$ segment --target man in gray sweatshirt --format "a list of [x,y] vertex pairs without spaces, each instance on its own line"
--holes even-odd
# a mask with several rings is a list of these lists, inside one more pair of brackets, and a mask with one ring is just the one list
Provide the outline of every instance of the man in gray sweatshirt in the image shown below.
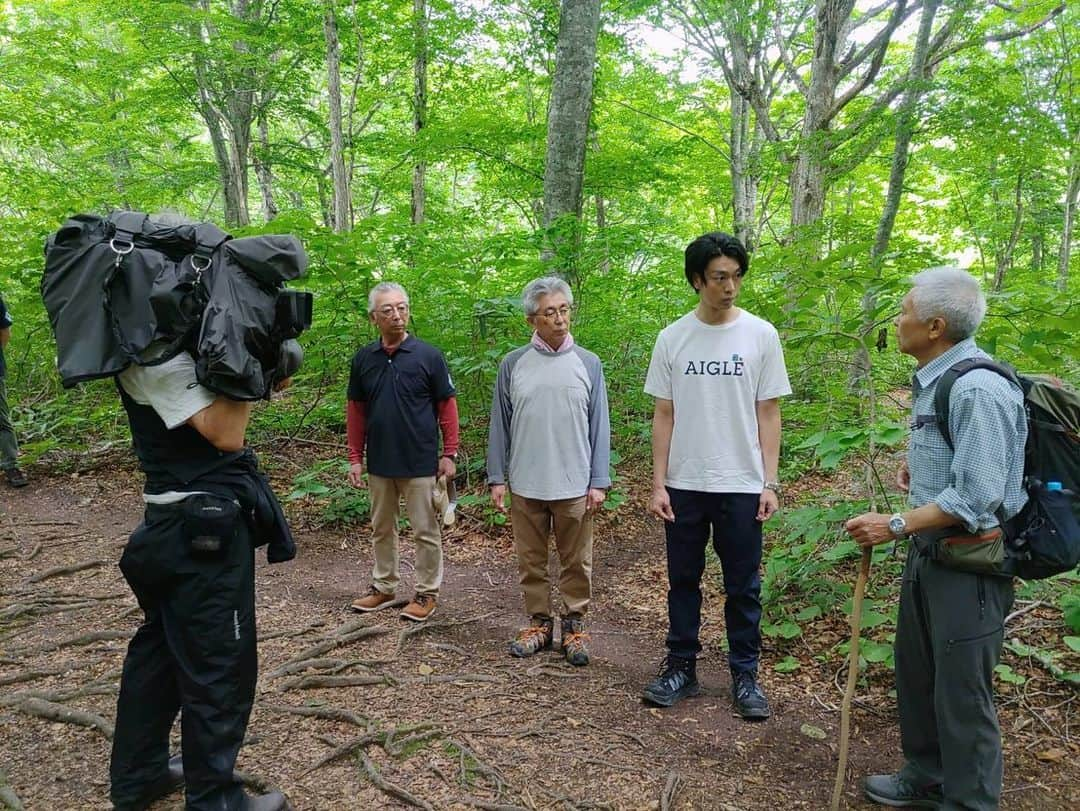
[[560,562],[561,646],[567,661],[580,667],[590,662],[583,618],[591,598],[592,540],[593,518],[609,488],[610,432],[607,396],[602,366],[597,356],[577,345],[569,331],[574,296],[566,282],[559,277],[544,277],[528,283],[522,296],[527,321],[534,330],[530,343],[508,354],[500,364],[492,405],[487,462],[488,480],[495,509],[506,512],[505,499],[508,483],[511,493],[510,514],[526,611],[532,619],[510,644],[510,655],[524,658],[553,646],[554,626],[548,570],[548,538],[553,529]]

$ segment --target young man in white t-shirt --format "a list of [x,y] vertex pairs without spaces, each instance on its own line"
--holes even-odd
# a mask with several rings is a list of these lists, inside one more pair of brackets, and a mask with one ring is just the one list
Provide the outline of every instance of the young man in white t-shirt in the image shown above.
[[725,614],[734,707],[744,719],[759,720],[770,716],[769,704],[756,680],[760,643],[760,566],[762,550],[762,524],[778,510],[778,467],[781,426],[779,398],[791,393],[778,333],[769,323],[734,305],[749,264],[743,244],[728,234],[713,231],[694,240],[685,250],[685,276],[700,296],[697,308],[660,332],[652,355],[644,391],[655,398],[652,435],[653,487],[649,510],[665,522],[669,585],[667,655],[657,677],[645,687],[644,699],[663,707],[700,692],[696,676],[702,594],[700,585],[710,531],[722,567],[726,597]]

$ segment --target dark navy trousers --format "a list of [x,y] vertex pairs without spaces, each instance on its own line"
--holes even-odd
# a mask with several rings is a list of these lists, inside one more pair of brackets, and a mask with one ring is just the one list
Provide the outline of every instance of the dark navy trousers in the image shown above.
[[675,521],[665,523],[669,587],[668,596],[669,630],[666,642],[670,654],[693,660],[701,650],[699,635],[702,597],[701,580],[705,567],[705,554],[711,530],[714,549],[721,563],[725,593],[725,619],[729,652],[729,666],[733,672],[756,671],[761,645],[760,567],[762,552],[762,523],[756,519],[761,495],[742,493],[711,493],[674,489],[668,489]]

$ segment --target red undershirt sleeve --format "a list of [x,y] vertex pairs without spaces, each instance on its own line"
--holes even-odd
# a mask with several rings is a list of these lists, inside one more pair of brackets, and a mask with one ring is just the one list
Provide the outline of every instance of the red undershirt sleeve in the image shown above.
[[348,460],[350,464],[362,463],[366,434],[366,402],[347,399],[346,418]]
[[438,420],[443,440],[443,455],[455,455],[459,448],[459,418],[456,397],[452,396],[437,403]]

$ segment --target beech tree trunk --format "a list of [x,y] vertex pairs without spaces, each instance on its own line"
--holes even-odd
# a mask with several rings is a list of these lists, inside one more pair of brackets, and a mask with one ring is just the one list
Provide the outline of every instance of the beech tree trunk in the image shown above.
[[340,47],[335,6],[335,0],[325,0],[323,21],[328,79],[330,154],[330,171],[332,182],[332,229],[340,234],[351,229],[351,200],[344,156],[340,68]]
[[[428,54],[427,45],[428,35],[427,0],[413,0],[414,54],[413,130],[414,136],[414,146],[421,155],[420,134],[425,125],[427,114],[427,72]],[[413,165],[411,200],[411,220],[414,226],[424,223],[426,198],[425,189],[426,162],[421,156]]]
[[1075,154],[1071,162],[1068,183],[1064,205],[1062,235],[1058,255],[1057,278],[1056,282],[1058,290],[1065,291],[1068,279],[1072,245],[1078,202],[1080,198],[1080,161]]
[[[589,122],[591,114],[597,43],[600,21],[600,0],[562,0],[556,54],[556,65],[548,114],[547,143],[543,203],[543,224],[549,231],[544,257],[547,262],[555,262],[563,272],[571,271],[577,242],[577,228],[582,208],[583,179]],[[551,228],[559,221],[557,229]]]
[[265,116],[258,116],[258,126],[259,148],[253,154],[253,161],[262,200],[263,216],[267,222],[271,221],[279,214],[273,191],[273,173],[269,158],[269,135],[268,124]]

